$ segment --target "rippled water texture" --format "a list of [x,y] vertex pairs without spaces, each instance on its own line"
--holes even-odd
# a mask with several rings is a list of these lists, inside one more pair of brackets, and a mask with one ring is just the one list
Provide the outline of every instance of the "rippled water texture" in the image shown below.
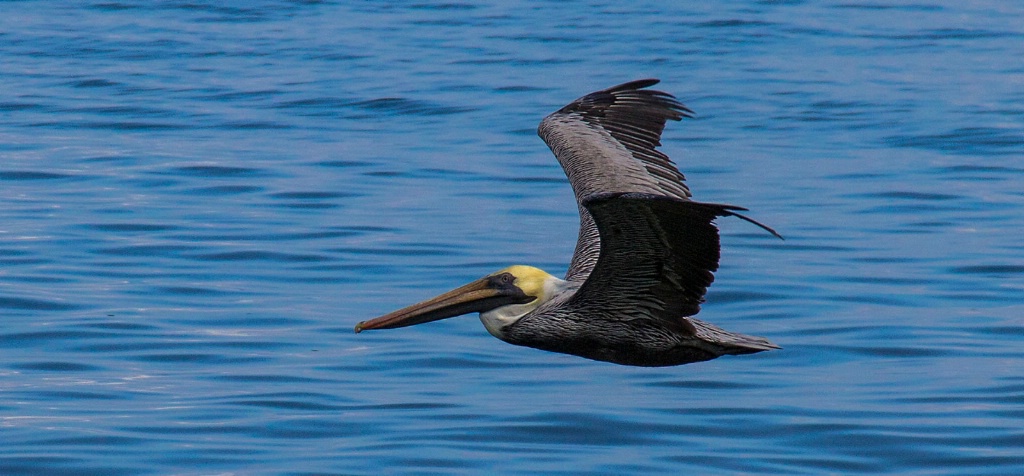
[[[837,2],[458,3],[350,2],[0,2],[0,474],[375,474],[379,473],[660,474],[1024,474],[1024,161],[1024,7],[1014,1]],[[355,336],[353,324],[518,262],[564,273],[576,237],[576,206],[560,168],[534,132],[540,118],[584,93],[641,77],[653,77],[698,113],[696,119],[669,126],[663,142],[700,200],[740,205],[787,237],[781,242],[738,220],[723,220],[723,264],[700,317],[731,330],[768,337],[785,349],[673,368],[629,368],[507,345],[490,337],[474,316]]]

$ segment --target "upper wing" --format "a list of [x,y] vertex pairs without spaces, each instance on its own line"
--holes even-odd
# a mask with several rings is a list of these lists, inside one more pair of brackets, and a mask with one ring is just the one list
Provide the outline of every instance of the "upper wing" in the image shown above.
[[592,272],[600,251],[600,243],[593,219],[582,203],[590,196],[602,193],[638,192],[687,199],[691,196],[683,176],[666,155],[657,150],[666,121],[690,117],[693,113],[671,95],[660,91],[641,89],[659,83],[655,78],[626,83],[579,98],[544,119],[538,129],[538,133],[551,149],[563,168],[573,188],[579,207],[581,224],[578,243],[566,279],[582,282]]

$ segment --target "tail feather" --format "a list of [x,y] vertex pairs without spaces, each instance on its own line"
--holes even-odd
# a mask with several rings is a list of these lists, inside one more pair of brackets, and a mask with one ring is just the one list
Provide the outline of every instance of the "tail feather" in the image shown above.
[[730,332],[706,322],[691,318],[687,318],[693,325],[695,329],[695,337],[717,348],[721,354],[729,354],[736,355],[753,353],[781,348],[765,338]]

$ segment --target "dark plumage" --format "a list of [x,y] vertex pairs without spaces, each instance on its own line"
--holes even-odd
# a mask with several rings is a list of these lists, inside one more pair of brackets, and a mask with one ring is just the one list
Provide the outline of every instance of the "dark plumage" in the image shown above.
[[713,281],[720,259],[720,237],[713,221],[718,217],[735,216],[753,223],[781,238],[774,230],[736,212],[746,210],[735,206],[694,202],[681,174],[669,158],[657,149],[666,121],[693,116],[691,111],[666,92],[642,89],[658,83],[654,78],[626,83],[583,96],[543,119],[537,131],[561,164],[574,190],[580,215],[579,240],[564,281],[529,266],[513,266],[441,296],[357,325],[357,330],[402,327],[478,310],[485,326],[495,336],[509,343],[627,365],[650,366],[676,365],[711,359],[726,354],[744,354],[779,348],[766,339],[729,332],[691,317],[699,312],[707,288]]
[[719,232],[712,222],[716,217],[736,215],[740,207],[702,203],[643,193],[608,193],[590,196],[582,203],[595,220],[600,237],[601,251],[595,267],[576,292],[563,302],[549,302],[523,317],[506,329],[503,339],[510,343],[629,365],[652,366],[675,365],[711,359],[724,354],[743,354],[778,348],[765,339],[728,332],[710,324],[687,317],[698,313],[707,288],[714,280],[720,257]]

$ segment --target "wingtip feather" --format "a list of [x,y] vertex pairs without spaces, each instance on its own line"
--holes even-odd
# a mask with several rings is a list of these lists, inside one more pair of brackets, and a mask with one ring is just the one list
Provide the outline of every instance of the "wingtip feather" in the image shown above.
[[605,92],[612,92],[643,89],[660,83],[660,79],[654,78],[646,78],[626,82],[606,89]]

